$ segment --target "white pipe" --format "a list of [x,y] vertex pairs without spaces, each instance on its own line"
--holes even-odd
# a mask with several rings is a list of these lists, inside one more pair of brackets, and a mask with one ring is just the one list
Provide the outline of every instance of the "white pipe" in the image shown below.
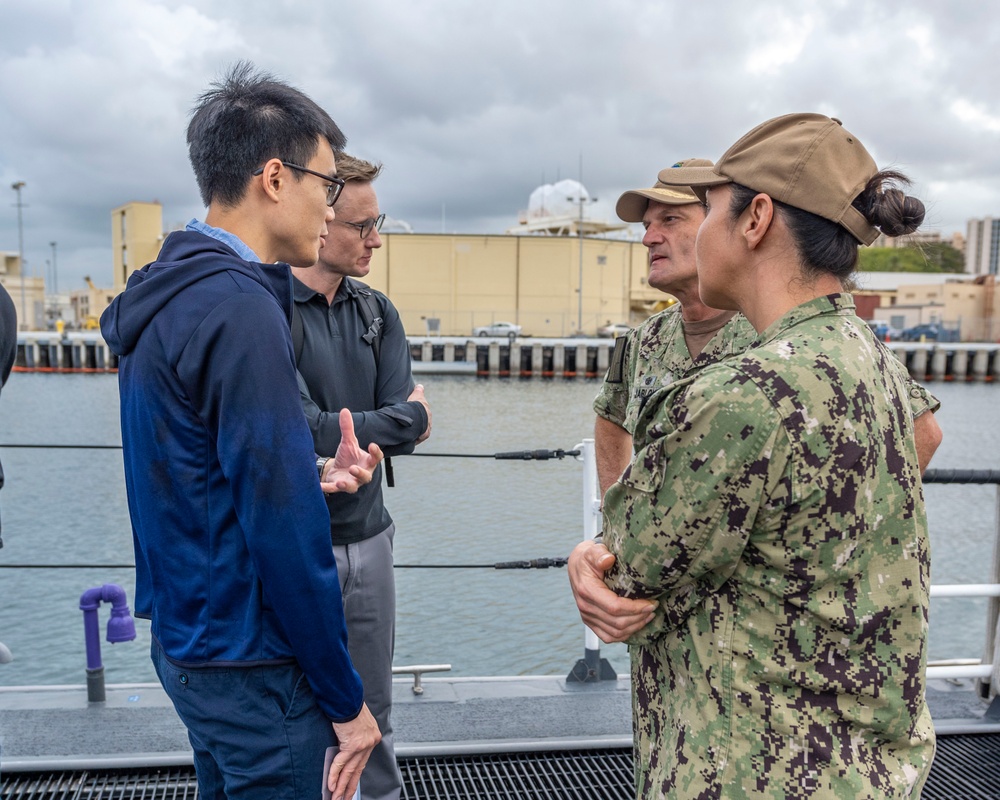
[[992,674],[992,665],[988,664],[976,664],[974,665],[944,666],[928,666],[926,670],[926,675],[927,679],[946,679],[969,678],[978,678],[989,679]]
[[958,585],[932,585],[930,591],[930,597],[1000,597],[1000,584],[962,584]]

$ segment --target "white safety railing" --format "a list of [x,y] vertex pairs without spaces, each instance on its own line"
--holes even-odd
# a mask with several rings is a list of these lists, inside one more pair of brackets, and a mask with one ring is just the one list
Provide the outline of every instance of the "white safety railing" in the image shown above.
[[[993,664],[969,659],[953,659],[946,662],[929,662],[926,673],[928,679],[959,679],[968,678],[989,681],[993,673]],[[952,584],[948,585],[932,585],[930,591],[931,598],[958,598],[985,597],[1000,598],[1000,584]]]
[[[992,571],[994,583],[976,584],[932,585],[930,591],[931,598],[959,598],[982,597],[990,598],[983,660],[957,659],[929,663],[926,672],[927,679],[975,679],[979,681],[983,694],[1000,691],[1000,668],[994,669],[1000,657],[995,651],[1000,623],[1000,474],[994,471],[929,470],[924,477],[926,483],[972,483],[997,485],[997,507],[995,521],[993,566]],[[588,438],[575,447],[582,452],[578,458],[583,462],[583,526],[584,540],[591,540],[600,532],[602,525],[601,501],[597,477],[594,440]],[[585,658],[579,661],[570,676],[572,680],[600,680],[600,640],[590,628],[585,626]]]

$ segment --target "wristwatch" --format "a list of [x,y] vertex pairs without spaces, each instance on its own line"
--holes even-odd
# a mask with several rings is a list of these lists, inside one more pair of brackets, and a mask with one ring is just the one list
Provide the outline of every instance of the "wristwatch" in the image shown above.
[[317,457],[316,461],[316,465],[320,479],[322,479],[323,473],[327,462],[331,460],[329,457]]

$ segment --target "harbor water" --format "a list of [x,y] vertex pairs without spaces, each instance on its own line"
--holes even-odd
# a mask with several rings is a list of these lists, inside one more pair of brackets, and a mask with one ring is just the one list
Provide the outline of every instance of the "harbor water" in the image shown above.
[[[563,569],[494,570],[493,563],[566,556],[582,535],[581,463],[571,458],[538,462],[430,456],[572,448],[593,431],[591,403],[599,384],[594,380],[482,379],[460,376],[422,377],[434,413],[433,434],[416,456],[394,458],[395,487],[386,489],[387,504],[397,524],[396,547],[398,603],[396,665],[451,663],[454,676],[566,674],[583,652],[584,636]],[[118,582],[133,599],[133,570],[98,566],[132,563],[133,554],[119,449],[0,448],[7,483],[0,495],[4,544],[0,564],[52,565],[43,569],[0,569],[0,640],[11,649],[15,661],[0,666],[0,685],[84,683],[85,653],[79,596],[89,587]],[[120,439],[116,375],[62,375],[21,373],[14,375],[0,398],[0,444],[119,445]],[[997,500],[995,487],[930,485],[925,488],[930,519],[934,583],[989,581]],[[932,465],[938,468],[1000,469],[1000,387],[992,384],[932,384],[943,405],[938,417],[946,437]],[[932,604],[930,658],[981,658],[986,620],[984,599],[936,599]],[[137,641],[101,647],[108,682],[155,681],[148,657],[149,625],[139,619]],[[619,673],[627,672],[627,650],[619,644],[602,650]],[[101,607],[102,633],[110,611]]]

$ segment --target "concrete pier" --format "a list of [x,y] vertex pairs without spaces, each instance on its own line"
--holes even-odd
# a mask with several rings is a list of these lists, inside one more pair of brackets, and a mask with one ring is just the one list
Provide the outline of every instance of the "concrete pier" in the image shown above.
[[[599,378],[606,374],[615,340],[603,338],[573,339],[546,339],[526,337],[509,340],[505,338],[425,337],[408,337],[415,373],[468,372],[483,377]],[[991,382],[1000,371],[1000,343],[913,343],[893,342],[886,345],[907,368],[913,378],[921,382],[944,381]],[[463,370],[443,368],[452,360],[467,363]]]
[[14,369],[20,371],[53,372],[108,372],[117,370],[117,360],[98,331],[59,333],[52,331],[26,331],[18,334],[17,353]]
[[469,373],[484,377],[538,377],[549,378],[602,377],[607,370],[614,341],[606,338],[570,339],[479,337],[474,339],[463,337],[408,337],[414,372],[418,374],[442,373],[446,374]]
[[[535,338],[410,336],[408,342],[415,374],[472,374],[482,377],[557,378],[600,378],[606,373],[615,340],[604,338]],[[1000,372],[1000,343],[925,343],[891,342],[886,345],[903,362],[914,379],[922,382],[945,381],[992,382]],[[98,331],[59,333],[48,331],[19,332],[15,370],[50,372],[113,372],[117,370],[117,358],[110,350]]]
[[919,382],[947,381],[992,382],[1000,370],[1000,343],[894,343],[887,345],[906,366],[911,376]]

